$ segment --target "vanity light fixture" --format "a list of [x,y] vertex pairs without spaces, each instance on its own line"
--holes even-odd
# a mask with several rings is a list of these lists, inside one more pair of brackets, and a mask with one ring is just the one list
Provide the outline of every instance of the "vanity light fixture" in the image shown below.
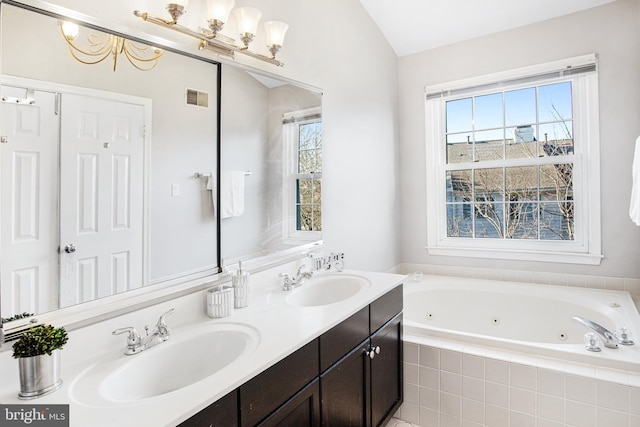
[[127,39],[114,35],[108,34],[99,35],[90,34],[86,37],[87,43],[87,47],[81,47],[77,41],[80,32],[79,25],[66,21],[61,21],[59,24],[64,39],[67,43],[71,54],[78,62],[91,65],[99,63],[112,56],[113,61],[113,71],[116,71],[119,56],[124,55],[133,66],[142,71],[148,71],[154,68],[157,64],[158,60],[164,52],[161,49],[137,43]]
[[178,24],[178,20],[182,14],[186,13],[188,0],[172,0],[166,7],[171,16],[171,20],[154,16],[146,12],[134,11],[134,15],[146,21],[190,36],[200,40],[199,48],[208,50],[220,55],[232,58],[236,52],[279,66],[283,66],[282,62],[275,57],[283,44],[285,35],[289,27],[286,23],[275,21],[269,21],[264,23],[267,47],[272,56],[265,55],[249,50],[249,45],[256,36],[258,26],[262,13],[257,9],[249,7],[243,7],[233,10],[242,45],[238,45],[234,39],[221,33],[235,4],[235,0],[207,0],[207,18],[208,28],[199,28],[195,30]]

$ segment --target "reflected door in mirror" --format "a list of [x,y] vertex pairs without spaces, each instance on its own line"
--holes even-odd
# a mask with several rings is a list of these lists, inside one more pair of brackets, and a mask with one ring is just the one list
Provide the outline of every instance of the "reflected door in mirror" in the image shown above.
[[0,114],[3,142],[0,146],[2,219],[1,224],[1,242],[2,266],[0,280],[2,284],[2,313],[6,317],[25,312],[36,313],[56,308],[58,299],[56,283],[58,274],[57,241],[58,230],[57,221],[52,216],[57,210],[57,190],[59,117],[56,113],[56,97],[53,93],[38,91],[28,93],[25,88],[2,86],[2,97],[13,102],[0,102]]
[[60,250],[60,308],[125,291],[142,286],[143,186],[143,130],[144,108],[140,105],[79,95],[63,94],[62,99],[60,196],[60,248],[74,245],[75,250]]
[[135,104],[80,95],[58,94],[15,87],[3,87],[2,95],[12,102],[2,102],[2,129],[9,134],[1,146],[2,168],[2,206],[4,215],[2,223],[3,287],[2,311],[7,317],[22,313],[39,313],[99,298],[141,286],[143,282],[143,234],[144,106]]

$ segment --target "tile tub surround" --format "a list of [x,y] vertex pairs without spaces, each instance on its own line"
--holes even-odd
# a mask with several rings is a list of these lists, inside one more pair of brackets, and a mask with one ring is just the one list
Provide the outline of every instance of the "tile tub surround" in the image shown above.
[[[35,404],[70,404],[70,427],[90,426],[94,427],[134,425],[175,426],[209,405],[358,311],[402,282],[405,276],[393,274],[347,271],[342,274],[354,274],[368,278],[372,284],[348,300],[321,307],[297,307],[285,304],[280,272],[296,273],[298,261],[252,275],[251,301],[248,307],[236,310],[232,315],[219,319],[210,319],[206,313],[206,289],[69,332],[69,341],[62,353],[62,376],[64,382],[60,390],[31,402]],[[259,341],[256,350],[211,376],[172,392],[132,403],[107,401],[94,405],[83,404],[74,393],[74,382],[93,364],[111,361],[118,358],[134,358],[138,356],[124,356],[125,337],[110,334],[117,328],[133,325],[140,332],[145,324],[154,325],[159,315],[171,308],[176,308],[176,312],[166,319],[173,335],[177,337],[195,325],[211,325],[217,322],[243,324],[258,331]],[[4,404],[22,404],[17,395],[19,388],[17,361],[11,358],[10,345],[5,345],[0,353],[0,401]],[[146,351],[159,350],[162,344]]]
[[550,427],[554,426],[597,427],[640,427],[640,375],[620,371],[607,373],[607,380],[603,380],[603,373],[588,365],[561,364],[551,359],[532,358],[524,354],[508,353],[441,340],[425,339],[425,343],[404,342],[404,402],[396,416],[408,422],[424,427],[462,426],[467,427]]

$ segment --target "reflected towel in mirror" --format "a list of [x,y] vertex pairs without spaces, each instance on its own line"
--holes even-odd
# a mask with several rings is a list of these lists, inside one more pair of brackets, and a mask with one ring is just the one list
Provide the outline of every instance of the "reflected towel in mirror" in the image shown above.
[[214,215],[214,219],[215,219],[215,215],[216,209],[215,211],[216,201],[216,189],[215,182],[213,176],[209,176],[208,178],[207,176],[206,190],[212,191],[211,192],[211,198]]
[[241,170],[235,171],[221,171],[220,194],[220,214],[222,219],[242,215],[244,212],[244,198],[245,176],[245,172]]

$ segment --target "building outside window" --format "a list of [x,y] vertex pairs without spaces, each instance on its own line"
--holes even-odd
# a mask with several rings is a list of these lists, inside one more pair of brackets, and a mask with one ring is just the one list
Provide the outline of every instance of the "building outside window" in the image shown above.
[[466,81],[426,88],[426,108],[428,168],[428,251],[435,254],[524,259],[595,264],[600,262],[599,207],[599,172],[597,72],[594,55],[557,63],[546,64]]

